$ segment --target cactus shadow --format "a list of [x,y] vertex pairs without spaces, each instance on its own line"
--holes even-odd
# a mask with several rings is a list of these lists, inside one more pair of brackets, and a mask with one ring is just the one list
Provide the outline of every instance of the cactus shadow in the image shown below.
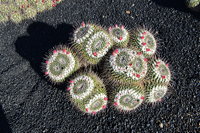
[[200,20],[200,7],[199,10],[198,8],[199,12],[196,12],[188,8],[187,7],[185,1],[186,0],[175,0],[177,1],[173,0],[152,0],[152,1],[161,6],[169,8],[173,8],[179,11],[184,12],[191,13],[196,19]]
[[33,22],[27,29],[27,34],[18,38],[15,43],[16,52],[25,59],[29,61],[31,66],[34,70],[35,72],[39,74],[41,78],[47,80],[44,76],[43,72],[42,71],[42,62],[44,62],[44,58],[52,48],[60,44],[65,44],[70,47],[70,45],[68,45],[70,42],[70,38],[72,37],[72,33],[74,29],[72,25],[63,23],[56,26],[56,28],[52,26],[42,22]]
[[6,117],[2,108],[2,106],[0,103],[0,133],[12,133],[12,131],[8,123],[8,121]]

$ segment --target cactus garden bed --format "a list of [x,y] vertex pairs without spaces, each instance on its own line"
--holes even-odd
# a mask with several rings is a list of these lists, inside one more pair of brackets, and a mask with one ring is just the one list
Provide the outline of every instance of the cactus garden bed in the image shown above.
[[200,93],[199,89],[200,85],[200,63],[199,59],[200,49],[200,18],[198,14],[198,7],[190,10],[182,0],[177,0],[176,4],[171,0],[132,0],[128,1],[124,0],[109,1],[89,0],[22,0],[16,1],[0,0],[0,63],[0,133],[24,133],[28,132],[59,133],[71,133],[84,132],[88,133],[111,132],[123,133],[128,132],[190,132],[197,133],[200,127],[199,119],[200,115]]

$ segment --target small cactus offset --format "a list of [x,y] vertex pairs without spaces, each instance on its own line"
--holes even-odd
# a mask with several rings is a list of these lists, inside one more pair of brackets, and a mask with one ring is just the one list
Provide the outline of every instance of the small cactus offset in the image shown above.
[[63,0],[18,0],[14,1],[4,0],[0,0],[0,23],[3,22],[5,23],[6,22],[10,20],[15,23],[19,23],[23,20],[26,19],[33,18],[40,12],[42,12],[46,10],[49,10],[54,7]]
[[128,45],[129,39],[129,33],[122,24],[122,26],[115,25],[115,27],[109,27],[109,33],[114,43],[114,45],[122,47],[126,47]]
[[75,55],[70,49],[65,47],[66,46],[60,46],[58,47],[53,49],[50,53],[46,58],[46,60],[44,64],[44,68],[45,74],[52,82],[58,83],[62,82],[69,76],[78,69],[80,68],[80,64],[78,59]]
[[83,22],[79,28],[74,32],[74,44],[73,46],[75,51],[78,51],[78,54],[80,58],[82,58],[83,61],[85,65],[93,64],[97,64],[113,45],[112,41],[109,35],[102,27],[92,24],[86,24]]
[[[66,88],[69,93],[71,101],[81,112],[88,114],[95,114],[101,111],[107,107],[108,97],[110,98],[111,102],[118,111],[123,112],[129,112],[137,109],[144,102],[153,104],[162,100],[167,93],[171,78],[171,72],[169,68],[169,65],[159,58],[155,56],[157,47],[157,42],[152,33],[145,29],[138,28],[129,33],[129,31],[122,26],[115,25],[115,27],[110,27],[108,31],[104,30],[102,27],[95,24],[85,23],[83,22],[80,27],[75,30],[73,36],[73,45],[72,49],[68,48],[65,46],[61,46],[54,48],[46,58],[45,64],[43,65],[45,74],[53,83],[62,83],[67,80],[69,80],[69,84]],[[98,64],[101,64],[102,69],[101,78],[98,77],[96,73],[90,71],[88,72],[81,72],[82,68],[89,68],[94,69],[90,67]],[[109,97],[106,89],[108,89],[112,92]],[[0,18],[6,17],[0,14]],[[26,13],[31,16],[30,12]],[[98,63],[102,60],[102,64]],[[80,68],[79,72],[76,71]]]
[[88,72],[90,73],[83,73],[77,74],[74,78],[69,81],[70,83],[70,84],[67,88],[68,91],[70,91],[70,94],[72,102],[76,105],[77,108],[86,113],[93,114],[95,114],[103,109],[105,109],[107,105],[107,95],[105,87],[102,80],[95,74],[92,72]]

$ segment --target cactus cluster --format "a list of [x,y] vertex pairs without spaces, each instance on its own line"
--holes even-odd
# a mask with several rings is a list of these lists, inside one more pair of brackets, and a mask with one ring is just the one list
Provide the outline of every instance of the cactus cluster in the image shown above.
[[[107,107],[108,101],[112,103],[113,107],[120,111],[125,112],[134,110],[140,106],[143,102],[152,103],[159,102],[167,93],[171,78],[171,73],[168,65],[164,61],[157,57],[155,55],[157,47],[157,42],[152,32],[144,28],[140,28],[130,31],[127,30],[123,25],[121,26],[115,25],[106,29],[98,25],[83,22],[73,33],[73,43],[72,48],[67,48],[67,46],[59,46],[51,50],[49,55],[45,57],[45,62],[43,66],[45,75],[48,79],[54,83],[66,83],[66,89],[73,104],[80,110],[85,113],[92,114],[96,114]],[[101,64],[102,70],[99,77],[95,72],[91,71],[85,72],[80,68],[88,68],[88,66],[98,65],[101,60]],[[108,95],[106,88],[112,92]]]
[[25,19],[34,18],[37,14],[46,10],[52,9],[54,7],[63,0],[0,0],[0,23],[2,22],[6,22],[10,20],[15,23],[18,23]]

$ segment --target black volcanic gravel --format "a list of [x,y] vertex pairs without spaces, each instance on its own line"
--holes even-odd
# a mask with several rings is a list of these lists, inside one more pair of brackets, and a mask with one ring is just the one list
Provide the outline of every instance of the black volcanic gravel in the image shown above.
[[[11,22],[4,24],[0,24],[0,99],[0,133],[8,132],[19,133],[83,133],[126,133],[130,132],[135,133],[197,133],[200,129],[200,17],[198,13],[192,12],[185,8],[182,0],[86,0],[65,0],[53,10],[41,13],[33,20],[26,20],[19,24],[15,24]],[[58,86],[54,86],[44,78],[40,69],[42,57],[54,46],[60,43],[69,43],[74,29],[73,26],[78,26],[82,21],[91,22],[102,25],[107,27],[116,24],[123,24],[129,29],[140,26],[144,26],[153,30],[160,41],[158,48],[158,56],[167,61],[173,73],[173,80],[167,96],[163,100],[160,104],[153,105],[145,104],[135,111],[126,114],[120,113],[115,110],[110,106],[103,112],[94,116],[85,115],[77,110],[72,104],[66,96],[64,85]]]

